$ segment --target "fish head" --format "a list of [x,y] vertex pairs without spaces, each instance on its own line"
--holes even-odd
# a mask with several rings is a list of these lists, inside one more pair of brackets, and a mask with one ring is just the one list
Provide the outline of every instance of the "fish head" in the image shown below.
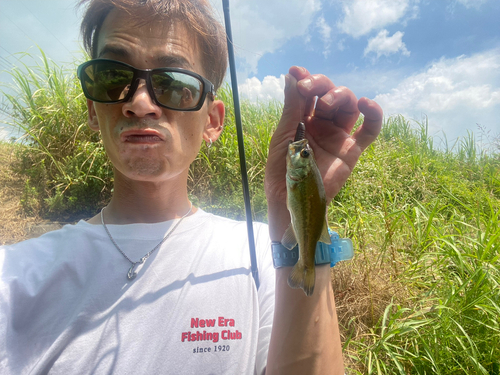
[[307,139],[303,139],[298,141],[292,142],[289,144],[287,156],[287,173],[289,177],[293,180],[299,181],[305,178],[309,173],[312,167],[312,163],[315,163],[314,158],[313,150],[309,145]]

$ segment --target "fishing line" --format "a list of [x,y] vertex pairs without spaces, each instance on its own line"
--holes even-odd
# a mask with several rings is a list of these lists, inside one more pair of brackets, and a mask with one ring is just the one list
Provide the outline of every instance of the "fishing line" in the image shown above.
[[245,207],[248,236],[251,264],[252,275],[258,290],[260,284],[259,280],[255,248],[255,244],[253,228],[251,207],[247,173],[241,117],[239,95],[237,82],[235,60],[234,55],[229,8],[229,0],[222,0],[227,40],[229,62],[233,97],[237,135],[239,153],[240,167]]

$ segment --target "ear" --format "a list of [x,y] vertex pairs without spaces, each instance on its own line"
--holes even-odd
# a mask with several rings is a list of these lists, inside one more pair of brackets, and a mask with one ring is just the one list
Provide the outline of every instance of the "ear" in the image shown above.
[[99,127],[97,115],[95,109],[94,102],[90,100],[87,99],[88,117],[88,124],[91,129],[95,131],[99,131]]
[[224,103],[220,100],[214,100],[209,104],[208,113],[208,117],[203,136],[203,139],[208,143],[211,139],[213,142],[217,140],[222,132],[223,128],[224,121],[225,115],[225,110]]

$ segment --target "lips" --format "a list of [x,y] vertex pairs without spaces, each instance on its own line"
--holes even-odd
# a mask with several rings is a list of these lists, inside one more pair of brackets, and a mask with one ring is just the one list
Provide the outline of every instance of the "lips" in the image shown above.
[[159,132],[153,129],[140,129],[135,130],[130,130],[125,132],[121,134],[121,141],[129,143],[157,143],[162,142],[165,140],[163,135]]

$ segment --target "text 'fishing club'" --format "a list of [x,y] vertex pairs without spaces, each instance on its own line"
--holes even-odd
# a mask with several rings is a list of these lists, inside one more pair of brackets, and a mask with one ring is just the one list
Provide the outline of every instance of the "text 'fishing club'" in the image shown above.
[[[219,342],[219,337],[223,340],[242,340],[242,334],[240,331],[227,329],[228,330],[222,330],[219,336],[219,332],[209,332],[205,331],[201,332],[200,331],[192,332],[182,332],[181,337],[181,342],[190,341],[211,341],[215,343]],[[191,328],[196,328],[215,327],[217,322],[217,327],[234,327],[235,323],[234,319],[227,319],[223,317],[219,317],[218,319],[207,319],[191,318]]]

